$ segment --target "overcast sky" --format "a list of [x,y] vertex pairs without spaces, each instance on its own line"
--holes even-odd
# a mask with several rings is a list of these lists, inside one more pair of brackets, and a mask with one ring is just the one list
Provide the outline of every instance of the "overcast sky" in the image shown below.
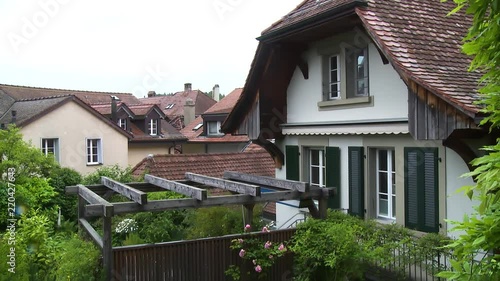
[[243,87],[257,46],[256,38],[265,29],[299,4],[301,0],[185,0],[181,1],[151,0],[132,1],[128,0],[26,0],[20,1],[0,0],[0,84],[81,90],[133,93],[142,98],[150,89],[160,93],[169,93],[183,90],[184,83],[191,82],[194,88],[209,92],[215,84],[219,84],[221,93],[226,94],[238,87]]

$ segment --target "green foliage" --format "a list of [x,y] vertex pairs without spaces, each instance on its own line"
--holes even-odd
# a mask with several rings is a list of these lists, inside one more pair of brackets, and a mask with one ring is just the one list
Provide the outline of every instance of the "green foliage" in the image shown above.
[[61,281],[72,280],[90,281],[95,280],[104,280],[101,270],[102,266],[100,263],[100,251],[93,243],[81,240],[77,235],[73,235],[68,239],[62,241],[59,246],[59,251],[57,265],[54,269],[55,273],[56,279]]
[[296,280],[300,281],[317,280],[363,280],[365,272],[369,270],[373,273],[381,272],[390,268],[391,273],[397,278],[405,279],[405,273],[408,267],[417,264],[424,267],[429,272],[435,272],[441,269],[443,265],[439,263],[437,257],[442,255],[441,247],[446,244],[447,238],[436,234],[430,234],[418,239],[412,236],[409,230],[397,224],[382,225],[373,220],[364,220],[336,211],[330,211],[327,218],[323,220],[310,219],[298,226],[297,231],[293,237],[289,247],[294,254],[294,269]]
[[19,129],[14,126],[9,126],[7,130],[0,130],[0,155],[2,157],[0,163],[0,175],[6,172],[8,168],[15,168],[16,172],[16,179],[15,184],[20,184],[29,179],[35,176],[40,177],[47,177],[52,169],[58,165],[55,161],[53,157],[47,157],[39,150],[23,140]]
[[80,174],[76,171],[70,168],[65,168],[57,167],[51,171],[50,175],[50,179],[49,184],[53,187],[55,192],[57,192],[57,196],[54,198],[53,202],[61,208],[61,213],[66,220],[76,221],[77,217],[77,197],[70,195],[66,195],[65,191],[65,187],[68,186],[79,184],[82,182],[82,178]]
[[[186,221],[188,225],[186,236],[187,239],[193,239],[219,236],[239,233],[243,225],[242,209],[241,206],[218,206],[220,207],[201,208],[190,211]],[[256,229],[261,228],[263,224],[260,219],[262,207],[257,205],[254,209],[254,213],[253,224]]]
[[[245,274],[252,280],[265,278],[267,275],[267,271],[276,261],[278,259],[287,253],[286,242],[280,243],[265,241],[258,237],[257,238],[257,233],[250,233],[248,236],[232,240],[230,248],[234,250],[238,251],[240,257],[246,261],[247,267],[252,269],[245,272],[241,272],[240,268],[235,265],[231,265],[226,271],[226,275],[230,276],[234,280],[240,280],[241,274]],[[246,225],[244,229],[246,233],[251,230],[251,225]],[[263,227],[262,232],[269,232],[268,227]]]
[[132,175],[131,167],[122,168],[118,165],[113,165],[111,166],[106,166],[98,168],[95,172],[89,174],[83,177],[82,184],[86,185],[95,184],[101,184],[101,176],[105,176],[120,182],[125,183],[133,182],[138,180]]
[[[471,217],[465,216],[463,222],[455,222],[455,229],[464,233],[458,240],[451,243],[448,247],[453,250],[456,257],[451,262],[454,271],[440,272],[439,276],[455,280],[500,280],[500,259],[499,255],[500,243],[498,227],[500,220],[500,214],[497,210],[500,206],[500,138],[495,144],[484,148],[486,155],[476,159],[471,163],[475,166],[475,170],[467,175],[475,177],[476,185],[463,188],[468,197],[477,199],[481,203]],[[481,81],[481,104],[485,106],[483,112],[487,116],[481,123],[490,127],[490,131],[498,131],[500,127],[500,6],[499,0],[455,0],[457,7],[451,14],[465,7],[467,13],[473,16],[473,22],[465,39],[463,51],[472,57],[471,70],[478,70],[485,73]],[[489,252],[494,254],[485,254]]]

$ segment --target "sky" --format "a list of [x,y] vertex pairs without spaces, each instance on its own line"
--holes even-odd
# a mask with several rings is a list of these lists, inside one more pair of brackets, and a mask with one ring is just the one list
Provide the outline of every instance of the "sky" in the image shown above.
[[109,92],[132,93],[138,97],[144,97],[151,89],[161,94],[182,91],[185,83],[192,83],[192,88],[206,92],[211,91],[214,85],[219,84],[221,94],[227,94],[237,87],[243,87],[258,43],[256,39],[264,29],[285,15],[299,4],[301,0],[143,0],[139,1],[125,0],[25,0],[21,1],[0,0],[0,84],[5,84],[49,88]]

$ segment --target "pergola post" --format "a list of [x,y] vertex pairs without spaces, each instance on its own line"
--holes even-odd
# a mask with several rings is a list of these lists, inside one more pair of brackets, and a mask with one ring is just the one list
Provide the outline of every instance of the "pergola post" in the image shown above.
[[248,224],[252,226],[253,229],[253,223],[252,225],[253,217],[253,209],[255,205],[255,204],[251,203],[253,204],[244,204],[244,225],[246,225]]
[[102,251],[103,255],[103,266],[105,271],[106,279],[107,280],[112,280],[113,257],[112,242],[112,231],[111,227],[112,221],[112,217],[110,216],[104,216],[103,219],[103,247]]

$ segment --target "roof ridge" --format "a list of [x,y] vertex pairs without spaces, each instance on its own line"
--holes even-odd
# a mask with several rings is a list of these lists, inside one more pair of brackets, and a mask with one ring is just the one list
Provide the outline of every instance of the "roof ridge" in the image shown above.
[[17,85],[7,84],[0,84],[0,87],[3,86],[21,88],[37,89],[48,90],[66,91],[73,92],[81,92],[99,94],[116,94],[133,95],[132,93],[116,92],[95,91],[85,90],[64,89],[60,88],[49,88],[45,87],[25,86]]
[[23,99],[16,100],[16,102],[34,101],[39,100],[53,99],[57,98],[70,97],[77,97],[73,94],[62,94],[60,95],[49,96],[41,97],[35,97],[31,98]]

